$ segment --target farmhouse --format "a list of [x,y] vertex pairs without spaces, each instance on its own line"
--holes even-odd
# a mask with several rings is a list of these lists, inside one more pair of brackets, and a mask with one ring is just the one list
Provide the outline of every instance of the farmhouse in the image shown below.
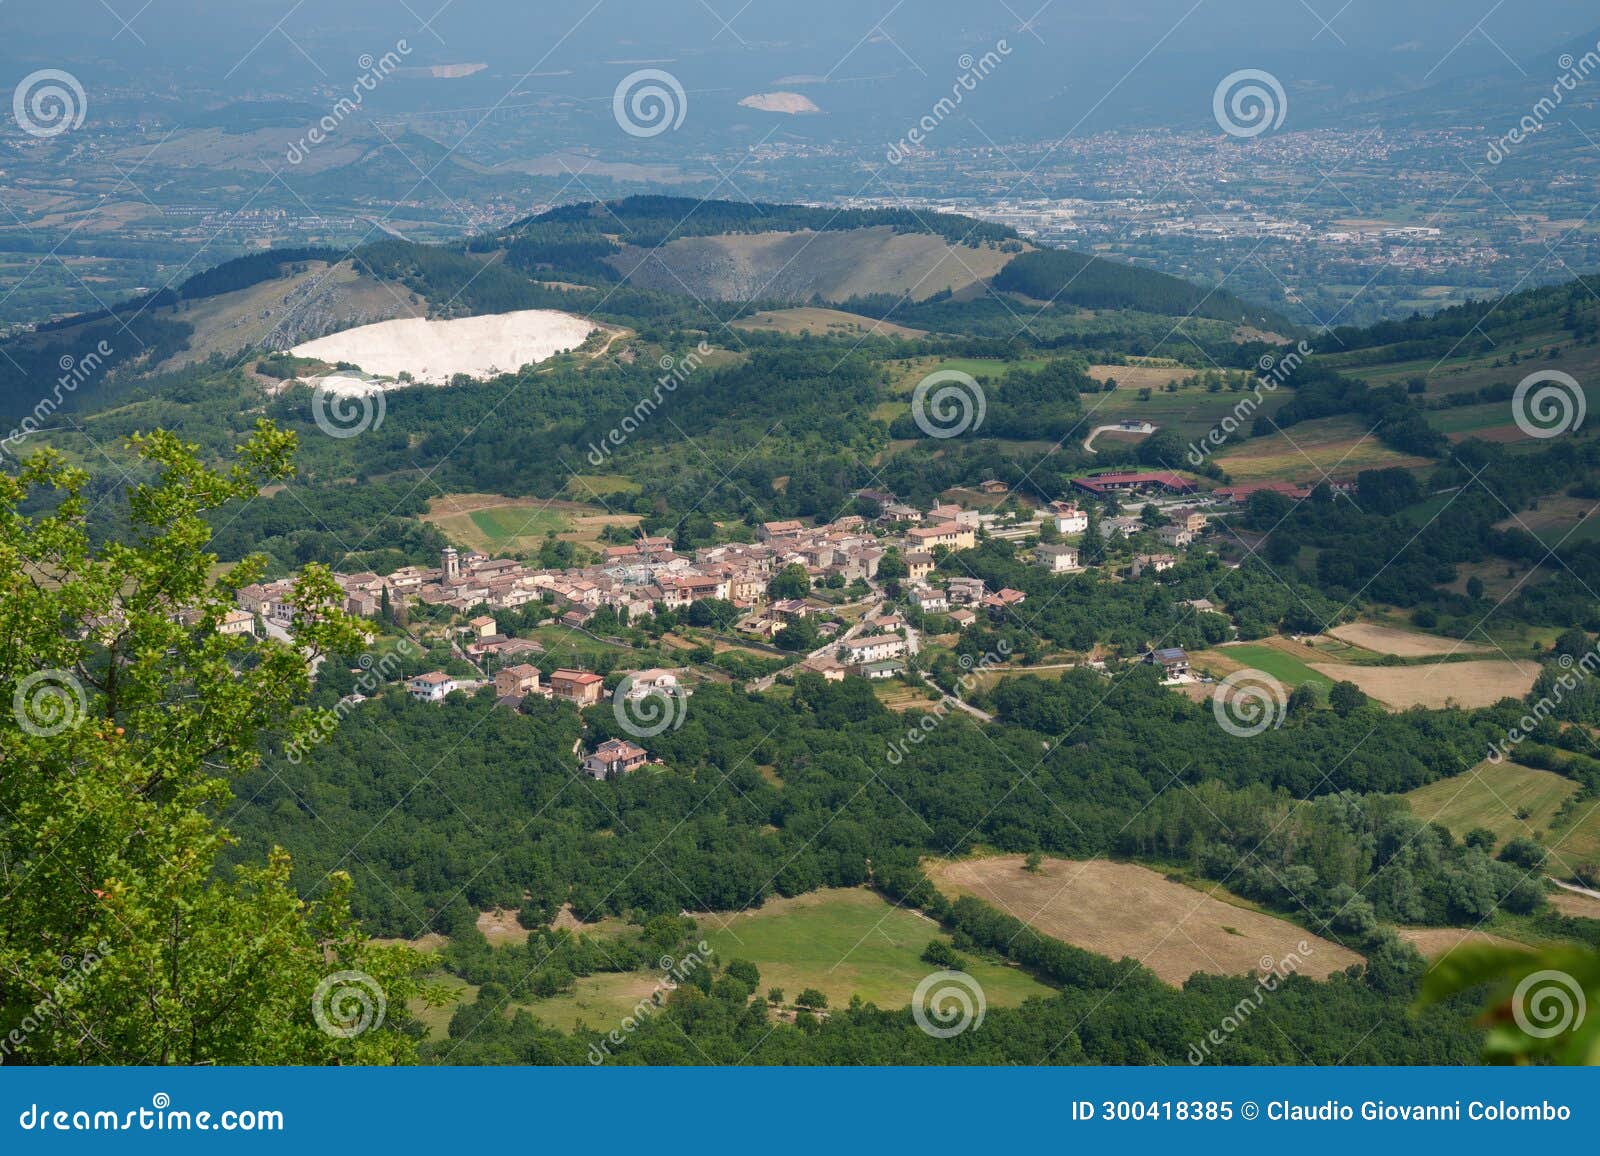
[[1177,548],[1185,548],[1193,543],[1196,536],[1195,532],[1182,525],[1176,525],[1159,526],[1158,536],[1164,544]]
[[497,622],[492,616],[479,616],[470,620],[468,624],[471,633],[478,639],[486,639],[498,634]]
[[923,551],[910,551],[903,556],[908,571],[907,578],[913,583],[921,582],[931,574],[935,567],[935,560],[931,554]]
[[1189,674],[1190,668],[1190,661],[1186,651],[1181,648],[1163,648],[1154,650],[1147,654],[1143,660],[1148,664],[1157,665],[1162,668],[1165,677],[1174,678]]
[[609,739],[599,745],[594,752],[584,759],[582,769],[593,778],[597,780],[613,779],[636,769],[647,761],[648,755],[644,749],[626,740]]

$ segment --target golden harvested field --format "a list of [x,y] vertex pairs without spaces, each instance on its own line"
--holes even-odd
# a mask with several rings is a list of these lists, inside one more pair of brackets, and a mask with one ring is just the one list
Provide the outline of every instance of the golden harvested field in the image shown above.
[[1563,890],[1557,890],[1548,895],[1549,902],[1563,915],[1600,919],[1600,898],[1584,894]]
[[1143,388],[1162,389],[1170,382],[1179,381],[1194,374],[1194,370],[1184,366],[1094,365],[1089,368],[1088,375],[1100,383],[1115,378],[1118,390]]
[[1223,974],[1257,973],[1293,952],[1303,957],[1297,971],[1319,979],[1361,961],[1360,955],[1284,920],[1223,902],[1138,865],[1104,860],[1080,861],[1046,859],[1036,874],[1023,869],[1023,856],[1007,855],[980,859],[924,864],[931,879],[947,896],[972,895],[1031,925],[1041,933],[1117,960],[1125,956],[1137,959],[1168,983],[1180,985],[1196,972]]
[[1461,662],[1441,662],[1425,666],[1362,666],[1333,663],[1311,663],[1313,669],[1335,681],[1349,680],[1370,696],[1397,710],[1417,706],[1440,708],[1453,704],[1469,709],[1491,705],[1505,697],[1521,697],[1531,689],[1538,673],[1538,664],[1530,661],[1492,660],[1473,660]]
[[1471,946],[1522,947],[1518,943],[1490,933],[1474,929],[1446,928],[1398,928],[1397,932],[1400,938],[1411,944],[1426,958],[1435,959],[1447,955],[1458,947]]
[[1344,624],[1327,631],[1331,636],[1365,649],[1406,658],[1422,657],[1480,651],[1487,648],[1454,640],[1386,626],[1360,622]]
[[757,332],[773,332],[789,335],[808,333],[823,335],[860,334],[904,338],[925,336],[925,331],[838,310],[816,307],[796,307],[788,309],[759,312],[733,323],[733,328]]
[[1362,469],[1396,467],[1411,468],[1430,464],[1429,459],[1402,454],[1383,445],[1360,421],[1341,417],[1304,422],[1268,437],[1245,439],[1217,454],[1217,462],[1237,482],[1272,480],[1315,482],[1323,480],[1323,475],[1341,479],[1352,478]]

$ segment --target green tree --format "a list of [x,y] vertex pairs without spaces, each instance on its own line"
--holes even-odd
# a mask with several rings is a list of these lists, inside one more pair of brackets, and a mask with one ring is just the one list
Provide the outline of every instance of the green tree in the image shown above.
[[45,1063],[397,1063],[413,1057],[405,1001],[439,993],[418,983],[415,952],[370,945],[349,916],[349,877],[333,872],[313,902],[291,888],[289,856],[274,849],[264,863],[219,873],[217,855],[230,837],[214,818],[231,802],[227,778],[253,766],[274,727],[291,742],[309,742],[316,719],[296,706],[309,693],[308,659],[360,649],[364,636],[340,608],[343,596],[327,570],[307,566],[294,591],[296,647],[217,631],[238,587],[261,577],[263,559],[246,560],[218,579],[207,514],[256,497],[260,487],[291,474],[294,438],[261,421],[225,471],[207,469],[191,447],[163,430],[131,440],[147,480],[130,488],[128,541],[93,544],[84,473],[46,450],[0,480],[0,695],[16,708],[0,714],[0,851],[9,889],[0,910],[0,1029],[11,1057]]
[[796,1005],[801,1008],[812,1010],[826,1009],[828,1005],[828,997],[818,989],[808,987],[802,990],[796,997]]
[[811,592],[811,583],[805,567],[798,564],[791,564],[785,567],[769,582],[768,593],[772,599],[777,600],[802,598]]
[[1354,683],[1347,680],[1340,680],[1334,684],[1329,692],[1329,703],[1333,710],[1343,717],[1366,705],[1368,701],[1367,695]]

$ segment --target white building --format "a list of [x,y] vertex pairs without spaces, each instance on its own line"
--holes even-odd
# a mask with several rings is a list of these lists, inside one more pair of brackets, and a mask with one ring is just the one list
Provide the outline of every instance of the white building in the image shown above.
[[874,635],[848,641],[844,645],[846,663],[850,665],[877,663],[902,656],[906,651],[906,642],[903,638],[893,635]]
[[439,702],[458,688],[458,683],[453,677],[440,672],[430,672],[411,678],[408,688],[413,697],[424,702]]
[[1058,501],[1052,503],[1043,516],[1048,520],[1053,521],[1057,532],[1063,534],[1079,534],[1087,532],[1089,523],[1088,515],[1075,504]]
[[1037,563],[1053,574],[1072,572],[1081,569],[1079,564],[1080,552],[1076,547],[1053,544],[1043,544],[1036,548],[1035,555]]

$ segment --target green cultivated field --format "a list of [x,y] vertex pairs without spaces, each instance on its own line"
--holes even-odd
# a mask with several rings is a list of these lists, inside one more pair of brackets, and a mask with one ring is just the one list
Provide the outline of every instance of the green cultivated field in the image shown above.
[[[1262,671],[1270,675],[1291,689],[1309,682],[1317,682],[1331,688],[1329,677],[1314,670],[1294,657],[1272,646],[1261,644],[1243,644],[1220,647],[1210,653],[1245,667]],[[1205,654],[1195,656],[1196,662],[1203,662]]]
[[[1425,820],[1443,824],[1459,837],[1476,826],[1493,831],[1500,843],[1517,836],[1534,838],[1550,850],[1547,873],[1569,879],[1581,865],[1591,870],[1600,862],[1600,799],[1580,799],[1563,814],[1560,807],[1580,790],[1578,783],[1561,775],[1508,762],[1498,765],[1482,763],[1473,771],[1421,787],[1405,795],[1414,813]],[[1526,820],[1516,819],[1518,811],[1526,811]]]
[[[882,1008],[908,1007],[917,984],[937,968],[919,959],[930,940],[950,941],[937,923],[914,911],[894,906],[867,889],[830,889],[792,898],[771,900],[760,909],[732,916],[698,915],[701,932],[723,960],[742,957],[760,968],[762,991],[774,986],[782,988],[790,1002],[801,989],[812,986],[827,994],[832,1008],[844,1007],[854,993]],[[1031,997],[1051,997],[1055,991],[1019,969],[970,958],[970,974],[979,982],[990,1006],[1014,1006]]]

